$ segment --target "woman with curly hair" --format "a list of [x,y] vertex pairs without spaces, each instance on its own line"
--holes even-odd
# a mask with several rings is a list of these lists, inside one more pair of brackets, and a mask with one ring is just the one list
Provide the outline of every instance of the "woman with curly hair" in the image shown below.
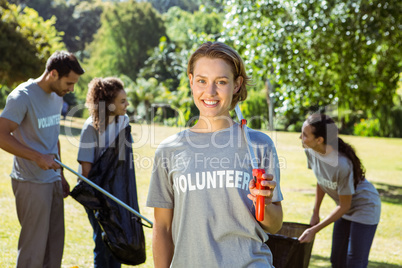
[[[303,125],[300,137],[308,160],[308,167],[312,169],[317,179],[316,196],[312,217],[310,223],[312,227],[306,230],[299,238],[300,242],[311,242],[315,234],[325,227],[334,222],[331,258],[332,267],[351,267],[356,268],[367,267],[369,253],[380,217],[381,205],[379,194],[375,188],[365,177],[365,170],[353,147],[338,137],[338,129],[333,119],[323,114],[313,114],[307,118]],[[325,194],[329,195],[335,202],[337,206],[324,220],[320,222],[319,212],[321,204]]]
[[[90,116],[86,121],[82,129],[77,161],[81,164],[79,169],[84,177],[87,177],[93,165],[99,158],[104,150],[108,148],[112,143],[120,132],[129,124],[129,119],[126,114],[126,110],[128,105],[127,97],[123,83],[120,79],[113,77],[95,78],[90,82],[86,101],[86,105],[90,112]],[[121,267],[121,264],[114,258],[109,250],[102,240],[102,230],[98,223],[92,210],[86,209],[89,220],[93,228],[93,238],[95,243],[94,254],[94,268]]]

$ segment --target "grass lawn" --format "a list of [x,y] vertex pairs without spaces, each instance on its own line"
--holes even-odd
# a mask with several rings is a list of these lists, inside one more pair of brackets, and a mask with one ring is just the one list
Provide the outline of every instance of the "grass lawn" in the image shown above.
[[[344,140],[353,144],[367,170],[367,177],[378,189],[382,198],[382,213],[381,218],[371,251],[369,267],[394,268],[402,266],[402,193],[402,139],[370,138],[343,136]],[[281,186],[284,197],[283,205],[285,221],[290,222],[309,223],[314,203],[315,178],[311,170],[306,169],[306,159],[300,144],[299,133],[267,132],[275,142],[282,166],[281,173]],[[132,132],[135,143],[133,147],[140,209],[142,214],[149,219],[153,221],[153,210],[145,206],[154,153],[159,141],[183,129],[170,127],[132,124]],[[93,251],[92,231],[85,212],[82,206],[70,197],[65,199],[66,237],[63,261],[63,267],[69,268],[75,266],[82,267],[93,267]],[[0,218],[2,219],[0,227],[0,267],[15,267],[19,229],[9,175],[12,164],[12,155],[0,150]],[[80,129],[84,121],[80,119],[68,119],[62,123],[68,127],[62,127],[61,141],[63,162],[76,170],[77,166],[76,159]],[[332,225],[320,231],[316,237],[313,248],[310,267],[330,267],[329,259],[331,246]],[[147,262],[139,267],[153,267],[151,244],[152,229],[144,228],[147,246]],[[334,207],[333,201],[326,197],[321,208],[321,217],[325,217]],[[76,182],[76,176],[65,170],[65,175],[72,189]]]

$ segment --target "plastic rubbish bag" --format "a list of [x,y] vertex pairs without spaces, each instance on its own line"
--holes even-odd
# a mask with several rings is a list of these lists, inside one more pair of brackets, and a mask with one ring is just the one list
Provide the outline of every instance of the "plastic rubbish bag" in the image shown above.
[[[109,248],[114,257],[122,263],[130,265],[137,265],[145,262],[146,258],[145,245],[145,239],[141,219],[111,199],[94,188],[84,181],[79,181],[72,191],[71,196],[80,203],[87,208],[93,210],[96,218],[103,231],[102,237],[104,242]],[[132,150],[131,126],[128,126],[121,131],[113,143],[102,154],[98,160],[94,163],[88,176],[89,181],[90,180],[134,209],[139,212],[135,174]]]

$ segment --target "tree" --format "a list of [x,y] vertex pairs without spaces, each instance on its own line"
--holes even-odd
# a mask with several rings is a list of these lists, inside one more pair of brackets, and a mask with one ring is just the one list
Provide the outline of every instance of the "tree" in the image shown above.
[[151,4],[143,2],[127,1],[128,2],[110,3],[105,3],[105,10],[102,16],[101,21],[102,25],[95,37],[94,41],[89,45],[88,50],[90,57],[86,62],[87,69],[95,76],[106,76],[122,74],[126,75],[135,81],[139,72],[154,47],[158,45],[160,38],[165,34],[165,30],[162,19],[155,9],[152,8]]
[[10,4],[6,1],[0,1],[0,61],[0,84],[5,84],[9,86],[23,81],[31,77],[39,76],[44,69],[48,57],[57,50],[65,49],[61,42],[62,34],[57,31],[54,26],[55,22],[55,18],[53,17],[46,21],[41,18],[35,10],[28,8],[22,9],[18,6]]
[[90,43],[93,39],[93,36],[100,26],[100,16],[102,12],[101,2],[96,0],[79,1],[77,0],[70,1],[62,0],[12,0],[11,2],[19,5],[23,8],[28,7],[35,9],[39,14],[42,17],[47,20],[54,16],[57,18],[55,26],[58,31],[64,32],[63,39],[67,49],[71,52],[83,51],[86,44]]
[[151,55],[147,60],[144,67],[141,71],[140,76],[147,78],[154,77],[167,86],[171,91],[175,91],[179,85],[182,75],[186,76],[187,62],[190,55],[194,47],[199,45],[198,38],[208,38],[214,40],[218,38],[222,29],[223,14],[218,14],[214,12],[207,14],[201,11],[197,11],[192,14],[177,7],[173,7],[163,16],[165,24],[167,36],[161,38],[158,47],[155,47]]
[[152,77],[156,78],[159,82],[164,84],[168,88],[173,91],[179,86],[181,76],[186,74],[186,66],[188,55],[188,50],[182,49],[177,45],[173,42],[168,42],[166,37],[162,37],[158,47],[155,47],[150,57],[146,60],[145,65],[141,70],[139,76],[148,79]]
[[[226,33],[229,37],[227,41],[232,43],[242,54],[251,68],[255,79],[262,81],[268,79],[275,83],[276,89],[275,98],[282,107],[277,107],[276,112],[285,115],[291,123],[302,120],[308,109],[315,106],[337,105],[340,119],[345,124],[352,119],[348,115],[360,110],[385,119],[391,108],[389,104],[394,96],[398,75],[401,70],[401,17],[398,12],[402,7],[402,2],[397,0],[317,1],[269,0],[247,1],[233,0],[227,5],[225,21]],[[385,120],[381,120],[385,129],[391,127]]]
[[103,11],[101,4],[96,1],[60,1],[58,4],[53,6],[52,10],[52,14],[57,17],[56,27],[59,31],[63,31],[64,33],[63,41],[70,52],[80,52],[84,51],[86,45],[93,41],[93,37],[101,25],[100,21],[100,17]]
[[143,78],[139,78],[133,83],[128,77],[124,77],[123,80],[125,83],[126,88],[128,97],[129,97],[131,102],[134,107],[134,111],[137,111],[140,103],[143,103],[145,108],[145,115],[147,123],[151,122],[150,114],[152,113],[151,109],[151,105],[156,102],[161,102],[161,96],[166,95],[166,88],[159,84],[155,78],[149,78],[148,80]]
[[206,41],[216,41],[220,35],[222,30],[223,14],[212,12],[206,14],[202,9],[192,14],[177,7],[172,7],[163,16],[165,23],[167,36],[160,39],[159,47],[155,47],[152,54],[146,62],[145,66],[141,71],[139,75],[147,79],[154,77],[163,85],[169,89],[171,93],[166,97],[166,101],[178,114],[176,122],[179,126],[185,126],[187,122],[197,114],[197,110],[192,102],[187,75],[187,64],[189,57],[196,47]]
[[195,45],[200,45],[195,43],[195,39],[197,35],[211,35],[216,39],[220,36],[223,26],[224,14],[222,13],[211,12],[207,13],[202,9],[192,13],[183,10],[177,7],[173,7],[164,15],[164,19],[166,26],[168,39],[183,47],[190,49]]
[[214,41],[219,37],[222,30],[223,14],[218,14],[214,12],[207,14],[200,10],[192,14],[177,7],[172,7],[163,16],[166,28],[166,37],[161,38],[158,47],[155,47],[153,52],[146,62],[145,66],[141,71],[140,75],[146,78],[153,77],[157,79],[172,91],[176,91],[180,84],[182,77],[186,77],[187,61],[194,48],[200,44],[200,39],[209,39]]

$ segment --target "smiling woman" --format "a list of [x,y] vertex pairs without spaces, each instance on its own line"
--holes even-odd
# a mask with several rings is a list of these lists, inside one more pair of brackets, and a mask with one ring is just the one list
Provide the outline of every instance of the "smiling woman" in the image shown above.
[[[200,112],[200,119],[193,129],[193,131],[204,131],[208,132],[226,128],[231,124],[227,120],[229,113],[239,101],[244,101],[247,97],[247,91],[246,86],[248,86],[250,79],[246,74],[244,64],[238,53],[226,45],[219,43],[214,43],[214,49],[210,49],[208,45],[203,45],[193,54],[188,63],[187,73],[189,78],[194,101]],[[213,118],[215,129],[208,129],[212,126],[207,122]]]
[[[268,237],[266,232],[276,233],[282,225],[282,211],[281,202],[283,198],[280,188],[279,163],[275,147],[271,139],[261,132],[250,130],[250,139],[254,146],[260,164],[259,168],[266,170],[261,183],[268,190],[256,190],[252,174],[253,170],[241,126],[232,119],[229,112],[241,101],[246,99],[249,78],[246,74],[243,61],[236,51],[224,44],[207,42],[201,45],[190,58],[187,71],[194,101],[200,113],[199,119],[193,127],[170,137],[161,143],[156,151],[153,171],[146,205],[154,208],[153,253],[155,267],[272,267],[272,254],[265,242]],[[254,204],[257,194],[263,196],[265,220],[256,221]]]
[[[200,59],[195,63],[194,74],[190,73],[189,76],[190,84],[195,104],[200,112],[200,117],[212,118],[219,116],[223,116],[227,118],[229,115],[229,110],[232,104],[233,94],[238,92],[243,81],[243,77],[240,76],[235,79],[230,67],[223,59],[214,59],[205,57]],[[223,120],[223,124],[227,123],[227,120]],[[205,122],[203,119],[201,122]],[[226,126],[222,126],[223,129]]]

